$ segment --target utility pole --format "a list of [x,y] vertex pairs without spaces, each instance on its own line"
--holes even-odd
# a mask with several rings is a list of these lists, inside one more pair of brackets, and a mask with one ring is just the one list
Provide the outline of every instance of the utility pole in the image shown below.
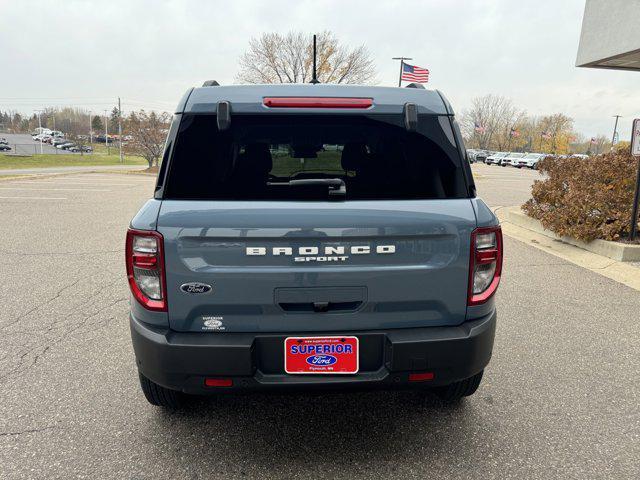
[[119,96],[118,98],[118,125],[119,147],[119,151],[120,163],[124,163],[123,153],[122,148],[122,119],[121,104],[121,100]]
[[412,58],[408,57],[394,57],[391,59],[396,60],[400,60],[400,69],[399,76],[398,87],[401,87],[402,79],[402,74],[404,62],[406,60],[412,60]]
[[89,128],[90,146],[92,143],[92,111],[89,111]]
[[615,115],[615,123],[614,128],[611,145],[611,150],[613,150],[616,136],[617,132],[618,119],[622,117],[619,115]]
[[108,121],[109,121],[107,113],[109,111],[106,109],[104,110],[105,114],[105,143],[107,147],[107,152],[109,156],[110,154],[110,150],[108,134]]
[[38,115],[39,128],[40,144],[40,154],[43,154],[43,149],[42,132],[41,115],[42,110],[36,110],[36,111]]

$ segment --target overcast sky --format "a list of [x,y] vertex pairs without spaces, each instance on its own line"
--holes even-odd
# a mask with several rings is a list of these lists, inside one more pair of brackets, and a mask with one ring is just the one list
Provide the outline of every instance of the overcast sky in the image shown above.
[[574,118],[576,130],[587,136],[612,133],[614,114],[621,114],[621,140],[629,136],[631,119],[640,113],[640,73],[575,68],[575,62],[585,0],[501,0],[345,1],[306,0],[288,1],[134,1],[36,1],[0,0],[0,109],[26,112],[50,105],[70,105],[98,111],[112,107],[117,96],[122,96],[124,111],[142,107],[171,110],[188,87],[199,85],[206,79],[216,79],[221,83],[231,83],[237,71],[237,61],[251,37],[267,32],[332,30],[340,40],[350,45],[366,44],[375,61],[379,83],[392,86],[397,83],[398,65],[390,57],[403,55],[414,58],[413,64],[431,69],[430,88],[442,89],[459,113],[468,107],[473,97],[491,93],[509,97],[520,107],[535,115],[562,112]]

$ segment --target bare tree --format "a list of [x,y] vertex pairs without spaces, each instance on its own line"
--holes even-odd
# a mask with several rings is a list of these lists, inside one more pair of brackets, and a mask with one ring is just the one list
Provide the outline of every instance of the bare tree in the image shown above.
[[76,145],[68,150],[72,151],[77,150],[81,156],[83,155],[89,138],[88,132],[89,128],[88,122],[88,118],[85,120],[83,112],[75,111],[73,117],[67,119],[66,124],[66,137]]
[[516,108],[511,100],[502,96],[486,95],[474,99],[470,110],[463,112],[461,123],[465,135],[470,141],[470,145],[483,149],[490,149],[504,150],[512,141],[511,128],[518,128],[524,121],[526,117],[525,112]]
[[127,119],[125,124],[125,128],[127,132],[131,137],[126,146],[126,150],[133,154],[139,155],[146,159],[150,168],[158,165],[158,161],[162,154],[171,116],[165,112],[160,113],[152,112],[148,113],[141,109],[140,111],[131,113]]
[[[312,77],[312,35],[299,32],[290,32],[284,35],[277,33],[266,33],[250,40],[248,50],[239,58],[240,70],[235,79],[241,83],[308,83]],[[332,32],[325,31],[317,36],[317,77],[321,83],[336,83],[359,84],[373,83],[375,79],[375,67],[368,51],[364,45],[351,49],[341,44]]]

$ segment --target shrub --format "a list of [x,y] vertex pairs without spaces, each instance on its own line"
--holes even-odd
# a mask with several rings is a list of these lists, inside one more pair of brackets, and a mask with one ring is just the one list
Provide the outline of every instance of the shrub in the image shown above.
[[638,162],[628,151],[619,150],[614,152],[585,159],[571,158],[547,157],[538,164],[539,170],[547,179],[535,181],[532,190],[532,198],[521,207],[528,215],[541,221],[544,227],[561,236],[568,236],[585,241],[589,241],[597,238],[608,240],[622,240],[627,238],[630,230],[631,213]]

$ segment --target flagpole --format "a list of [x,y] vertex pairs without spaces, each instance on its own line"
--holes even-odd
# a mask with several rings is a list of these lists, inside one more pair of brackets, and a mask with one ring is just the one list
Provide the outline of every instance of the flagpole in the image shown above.
[[398,87],[401,87],[402,79],[402,74],[403,70],[404,60],[412,60],[412,58],[406,57],[394,57],[391,59],[396,60],[400,60],[400,69],[399,76]]

